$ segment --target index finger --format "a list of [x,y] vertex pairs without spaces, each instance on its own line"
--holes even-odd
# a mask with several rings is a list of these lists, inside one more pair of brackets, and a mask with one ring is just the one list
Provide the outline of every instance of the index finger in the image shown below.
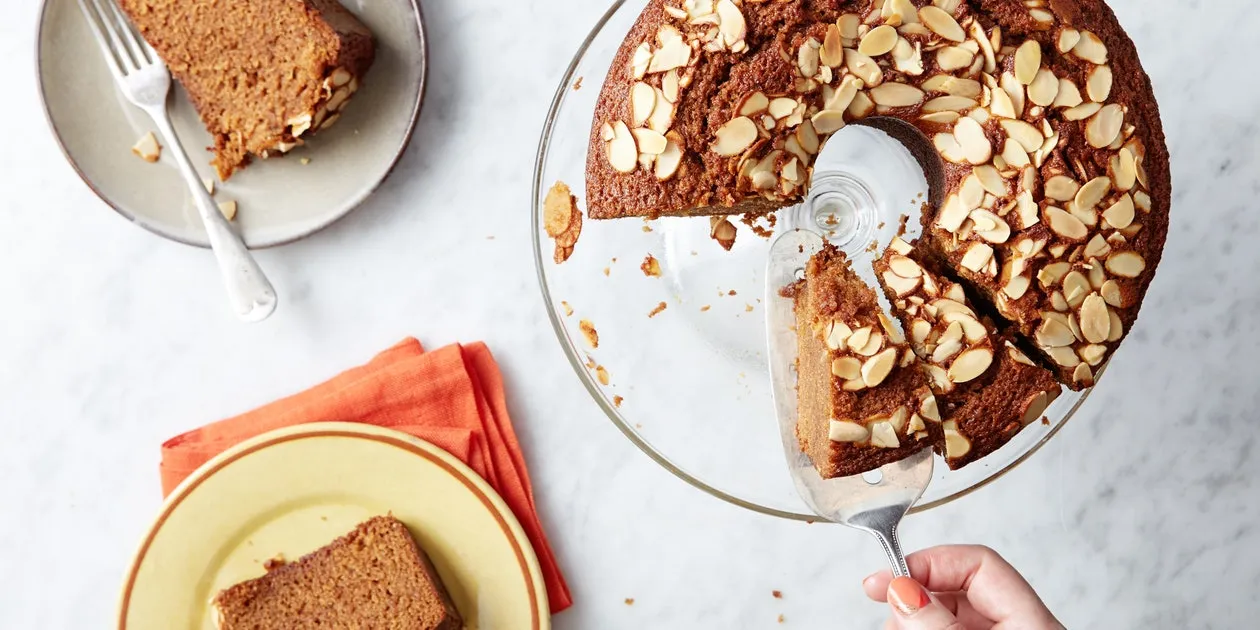
[[[1007,620],[1048,620],[1053,618],[1046,606],[1027,582],[1015,569],[993,550],[983,546],[969,545],[950,545],[931,548],[913,553],[905,558],[913,578],[934,592],[966,591],[968,600],[976,611],[995,622]],[[871,598],[882,602],[892,575],[887,570],[866,578],[863,588]]]

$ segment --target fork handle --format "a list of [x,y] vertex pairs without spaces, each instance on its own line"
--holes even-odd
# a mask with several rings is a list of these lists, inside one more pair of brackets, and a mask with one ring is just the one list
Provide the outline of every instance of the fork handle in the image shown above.
[[149,112],[171,152],[192,195],[194,203],[206,229],[210,246],[215,255],[228,296],[238,317],[246,322],[260,322],[274,313],[278,301],[274,289],[238,234],[234,230],[209,194],[178,139],[165,106],[158,111]]

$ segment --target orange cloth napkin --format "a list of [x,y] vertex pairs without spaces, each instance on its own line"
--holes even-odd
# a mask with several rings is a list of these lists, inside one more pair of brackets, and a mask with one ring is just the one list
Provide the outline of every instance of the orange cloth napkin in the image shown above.
[[367,364],[349,370],[313,388],[246,413],[174,437],[162,445],[161,477],[164,496],[207,460],[239,442],[269,431],[308,422],[333,421],[361,422],[403,431],[435,444],[464,461],[498,491],[519,520],[539,559],[553,614],[570,607],[571,597],[538,518],[529,477],[505,404],[502,379],[495,360],[484,344],[452,345],[427,353],[416,339],[408,338],[377,356]]

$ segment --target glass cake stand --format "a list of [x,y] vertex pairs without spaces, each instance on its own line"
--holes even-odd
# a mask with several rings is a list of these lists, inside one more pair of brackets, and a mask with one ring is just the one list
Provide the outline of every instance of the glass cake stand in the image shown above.
[[[609,9],[579,48],[555,94],[540,140],[534,176],[531,223],[535,262],[550,321],[577,376],[610,419],[639,448],[674,475],[713,496],[764,514],[799,520],[816,520],[797,493],[787,470],[776,420],[767,365],[764,278],[770,241],[732,218],[739,229],[733,250],[725,251],[711,238],[708,218],[585,220],[573,255],[561,265],[553,262],[553,242],[543,227],[542,199],[556,181],[568,183],[585,213],[585,160],[592,117],[603,79],[621,42],[647,1],[621,0]],[[858,272],[870,269],[872,239],[886,246],[904,214],[916,225],[923,201],[910,181],[893,196],[870,156],[913,162],[921,191],[926,189],[923,173],[904,146],[870,127],[849,126],[831,140],[870,148],[836,151],[825,170],[821,156],[807,202],[778,212],[776,230],[799,226],[820,231],[850,255]],[[931,484],[911,513],[942,505],[988,484],[1032,455],[1060,429],[1089,395],[1066,391],[1047,409],[1045,421],[1029,426],[997,452],[956,472],[938,461]],[[649,254],[659,262],[660,277],[649,277],[639,268]],[[598,347],[593,349],[581,327],[587,321],[598,333]]]

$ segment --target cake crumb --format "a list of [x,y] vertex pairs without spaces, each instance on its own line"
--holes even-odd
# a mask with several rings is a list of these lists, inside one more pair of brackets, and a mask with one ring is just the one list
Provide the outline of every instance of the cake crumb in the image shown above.
[[277,553],[277,554],[263,563],[264,569],[269,572],[280,567],[284,566],[287,562],[282,553]]
[[881,230],[885,227],[885,223],[884,221],[880,221],[877,225],[877,229]]
[[[768,239],[773,236],[773,229],[777,221],[775,215],[770,214],[747,213],[742,215],[741,222],[747,226],[757,235],[763,238]],[[763,227],[756,222],[763,219],[767,222],[768,226]]]
[[311,158],[307,157],[303,157],[299,160],[302,165],[307,165],[311,163]]
[[572,87],[573,91],[579,91],[582,86],[583,77],[579,76],[575,81]]
[[899,224],[896,236],[899,237],[903,236],[906,232],[908,225],[909,215],[904,213],[899,216]]
[[648,233],[653,232],[653,229],[648,225],[643,225],[641,230],[645,233]]
[[597,366],[593,358],[589,355],[587,355],[587,360],[585,366],[589,369],[594,370]]
[[658,261],[650,254],[648,254],[643,261],[640,267],[644,274],[649,277],[661,277],[661,269]]
[[624,603],[628,606],[632,605],[636,602],[634,598],[625,598]]
[[604,276],[610,276],[610,267],[604,267],[602,271]]
[[497,238],[493,235],[488,235],[487,237],[486,235],[486,240],[494,240]]
[[597,349],[599,345],[599,337],[596,329],[590,320],[582,319],[579,323],[579,327],[585,338],[586,342],[591,349]]
[[615,395],[612,400],[615,408],[620,408],[624,401],[623,397],[619,395]]
[[699,308],[700,312],[706,312],[710,310],[711,306],[709,305],[704,305]]
[[234,220],[238,210],[237,202],[233,200],[228,200],[217,204],[221,213],[229,222]]
[[1048,417],[1044,416],[1041,418],[1041,422],[1043,426],[1049,426],[1050,424]]
[[779,624],[783,624],[785,622],[785,618],[783,614],[779,614],[777,619]]
[[746,303],[745,310],[745,312],[751,312],[755,309],[754,308],[751,304]]
[[607,386],[610,382],[610,378],[608,372],[602,365],[598,365],[595,369],[597,379],[601,385]]
[[571,306],[567,301],[561,301],[561,305],[564,311],[566,316],[572,316],[575,310]]
[[737,233],[734,224],[726,217],[715,216],[710,217],[711,227],[710,237],[717,242],[725,251],[730,251],[734,245]]
[[872,240],[870,244],[867,247],[865,251],[870,252],[876,252],[879,248],[879,244],[878,240]]
[[776,599],[782,599],[782,595],[781,591],[777,590],[773,590],[772,592],[772,596]]
[[568,185],[558,180],[548,191],[543,203],[543,222],[546,233],[555,240],[555,251],[553,259],[556,264],[564,263],[572,254],[582,228],[582,214]]
[[667,303],[662,301],[654,308],[649,312],[648,317],[652,318],[667,309]]
[[737,292],[733,289],[732,289],[727,292],[728,297],[729,296],[736,296],[737,294]]

